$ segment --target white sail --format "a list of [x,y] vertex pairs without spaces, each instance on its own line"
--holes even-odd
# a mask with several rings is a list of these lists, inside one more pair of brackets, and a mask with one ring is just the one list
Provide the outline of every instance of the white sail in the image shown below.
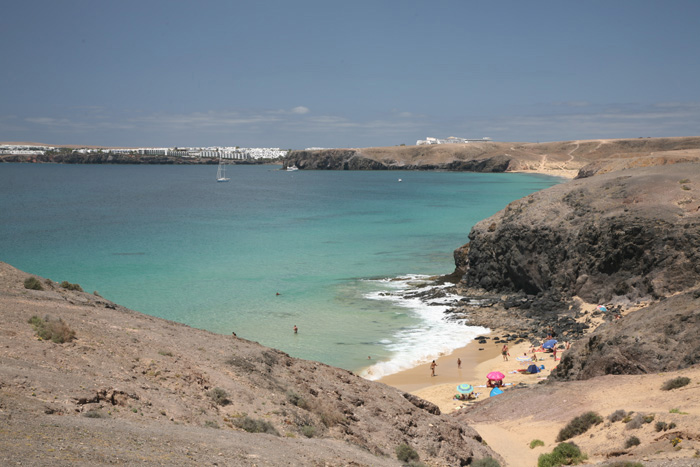
[[227,178],[226,179],[225,170],[225,166],[223,163],[222,159],[220,157],[217,173],[217,182],[227,182],[231,179]]

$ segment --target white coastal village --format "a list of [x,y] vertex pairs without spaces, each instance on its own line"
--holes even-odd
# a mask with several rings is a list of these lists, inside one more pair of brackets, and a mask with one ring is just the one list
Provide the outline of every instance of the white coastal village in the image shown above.
[[[0,155],[42,155],[52,152],[69,151],[84,154],[104,153],[111,154],[125,154],[180,157],[185,158],[209,158],[229,160],[276,159],[284,158],[289,151],[278,148],[248,148],[236,147],[148,147],[134,148],[97,148],[93,147],[71,148],[57,147],[44,145],[0,144]],[[416,145],[459,144],[478,142],[491,142],[491,138],[486,137],[479,139],[472,139],[451,136],[443,139],[428,136],[425,140],[417,140]],[[306,150],[328,149],[312,147]]]

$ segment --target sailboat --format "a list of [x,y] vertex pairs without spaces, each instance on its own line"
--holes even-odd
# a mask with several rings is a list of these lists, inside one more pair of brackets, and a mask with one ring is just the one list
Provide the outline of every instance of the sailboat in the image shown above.
[[221,158],[219,158],[219,161],[217,173],[217,182],[227,182],[231,179],[230,178],[226,178],[225,171],[225,164],[223,164],[223,162]]

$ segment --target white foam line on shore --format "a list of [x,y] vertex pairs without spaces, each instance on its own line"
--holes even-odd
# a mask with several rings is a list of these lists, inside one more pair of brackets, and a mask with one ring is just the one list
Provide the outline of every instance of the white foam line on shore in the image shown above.
[[[461,297],[449,294],[445,297],[429,299],[429,304],[413,294],[434,289],[445,288],[450,285],[436,285],[428,280],[428,276],[411,275],[393,279],[385,279],[374,281],[389,289],[366,294],[365,298],[377,300],[388,300],[412,313],[421,320],[421,324],[397,331],[388,343],[381,343],[393,354],[389,360],[379,362],[361,371],[360,375],[370,380],[377,380],[385,376],[425,364],[438,357],[452,353],[453,351],[466,345],[476,337],[489,332],[488,328],[464,325],[464,320],[446,320],[444,312]],[[426,284],[421,287],[417,282]],[[433,305],[438,302],[445,305]]]

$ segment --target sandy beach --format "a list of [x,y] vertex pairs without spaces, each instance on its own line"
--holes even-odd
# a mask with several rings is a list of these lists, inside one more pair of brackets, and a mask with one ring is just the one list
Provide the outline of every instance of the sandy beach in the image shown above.
[[[519,383],[534,384],[547,377],[556,365],[552,353],[535,352],[538,367],[542,365],[546,368],[538,374],[524,374],[517,371],[523,369],[534,363],[532,360],[520,361],[516,357],[526,357],[531,359],[533,355],[532,348],[528,341],[515,345],[509,345],[509,361],[504,361],[501,353],[502,343],[494,343],[494,337],[501,336],[507,331],[494,330],[486,336],[490,337],[485,345],[474,341],[450,354],[437,359],[436,376],[432,377],[429,363],[387,376],[378,381],[416,395],[437,405],[443,413],[448,413],[466,406],[467,402],[454,399],[457,384],[467,383],[475,386],[475,390],[479,395],[476,400],[479,401],[489,397],[489,388],[485,387],[487,374],[492,371],[499,371],[506,375],[504,382],[506,391]],[[557,363],[561,357],[564,351],[557,351]],[[462,360],[461,369],[457,367],[457,358]]]

